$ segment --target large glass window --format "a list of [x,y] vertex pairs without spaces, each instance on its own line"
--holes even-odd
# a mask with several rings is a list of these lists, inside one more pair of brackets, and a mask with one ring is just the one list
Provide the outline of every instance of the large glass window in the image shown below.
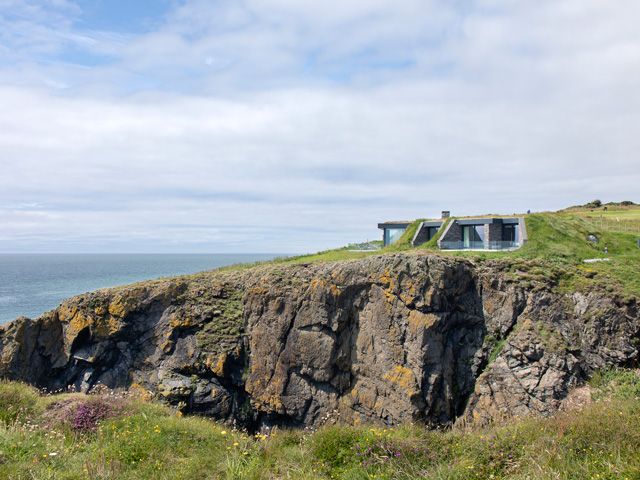
[[512,242],[517,242],[517,225],[513,224],[506,224],[504,225],[503,226],[503,234],[502,239],[503,241]]
[[518,225],[514,224],[504,224],[502,232],[502,242],[509,242],[506,246],[511,247],[518,243]]
[[398,241],[404,232],[406,228],[388,228],[384,230],[384,246],[389,245]]
[[484,248],[484,225],[462,225],[462,230],[463,248],[467,248],[480,249]]
[[440,227],[427,227],[427,241],[431,240],[436,234],[439,228]]

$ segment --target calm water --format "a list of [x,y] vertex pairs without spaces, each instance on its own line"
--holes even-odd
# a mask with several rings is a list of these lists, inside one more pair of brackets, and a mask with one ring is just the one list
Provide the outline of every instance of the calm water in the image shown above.
[[59,254],[28,255],[0,254],[0,325],[21,315],[34,318],[44,312],[57,307],[62,300],[74,295],[101,288],[125,284],[148,279],[198,272],[232,264],[251,262],[270,259],[276,256],[268,254],[82,254],[75,255]]

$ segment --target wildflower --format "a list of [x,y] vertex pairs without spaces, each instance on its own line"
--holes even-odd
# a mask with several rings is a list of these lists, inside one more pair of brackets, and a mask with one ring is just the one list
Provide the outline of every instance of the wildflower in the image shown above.
[[238,442],[234,442],[233,445],[235,447],[239,445],[239,443]]
[[222,434],[220,435],[226,435],[227,433],[227,431],[226,430],[222,430],[220,433]]
[[58,454],[58,452],[51,452],[50,451],[49,456],[57,456]]

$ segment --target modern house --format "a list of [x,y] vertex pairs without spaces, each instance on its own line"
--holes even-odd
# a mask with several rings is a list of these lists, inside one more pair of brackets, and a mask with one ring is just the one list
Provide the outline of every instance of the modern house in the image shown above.
[[[527,239],[527,235],[524,218],[520,217],[509,217],[493,216],[478,218],[463,218],[449,220],[449,211],[442,211],[442,219],[424,221],[419,224],[411,241],[412,245],[417,246],[429,241],[443,228],[437,243],[439,248],[445,250],[509,250],[519,248]],[[403,234],[412,222],[398,221],[380,223],[377,227],[383,230],[383,240],[385,246],[395,243]]]
[[444,250],[507,250],[519,248],[527,239],[527,235],[524,218],[520,217],[485,217],[483,218],[472,218],[454,219],[447,224],[437,242],[439,247]]

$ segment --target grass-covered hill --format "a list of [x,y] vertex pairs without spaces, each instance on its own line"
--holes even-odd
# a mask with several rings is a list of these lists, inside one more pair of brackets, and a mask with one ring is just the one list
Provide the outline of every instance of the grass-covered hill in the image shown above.
[[74,394],[43,395],[32,388],[18,383],[0,383],[0,478],[16,480],[51,479],[289,479],[541,479],[640,479],[640,374],[632,370],[611,370],[595,376],[590,386],[582,388],[574,409],[547,419],[529,419],[477,430],[434,431],[410,425],[395,428],[351,427],[326,427],[316,431],[278,430],[251,435],[202,418],[184,417],[167,408],[145,400],[144,395],[120,396],[106,393],[90,395]]
[[[535,277],[547,280],[569,290],[596,287],[606,288],[622,295],[640,296],[640,249],[637,242],[640,238],[640,205],[631,202],[611,203],[606,204],[596,201],[584,206],[578,206],[556,212],[543,212],[524,215],[529,239],[523,247],[513,252],[452,252],[442,251],[437,248],[437,236],[429,242],[418,247],[412,247],[411,240],[421,220],[416,220],[397,243],[377,251],[355,251],[348,247],[279,260],[284,263],[303,263],[345,260],[380,254],[402,252],[427,252],[453,256],[460,256],[480,261],[497,259],[509,264],[514,271],[527,272]],[[586,240],[590,234],[598,238],[597,244]],[[587,259],[609,259],[601,262],[583,263]]]

